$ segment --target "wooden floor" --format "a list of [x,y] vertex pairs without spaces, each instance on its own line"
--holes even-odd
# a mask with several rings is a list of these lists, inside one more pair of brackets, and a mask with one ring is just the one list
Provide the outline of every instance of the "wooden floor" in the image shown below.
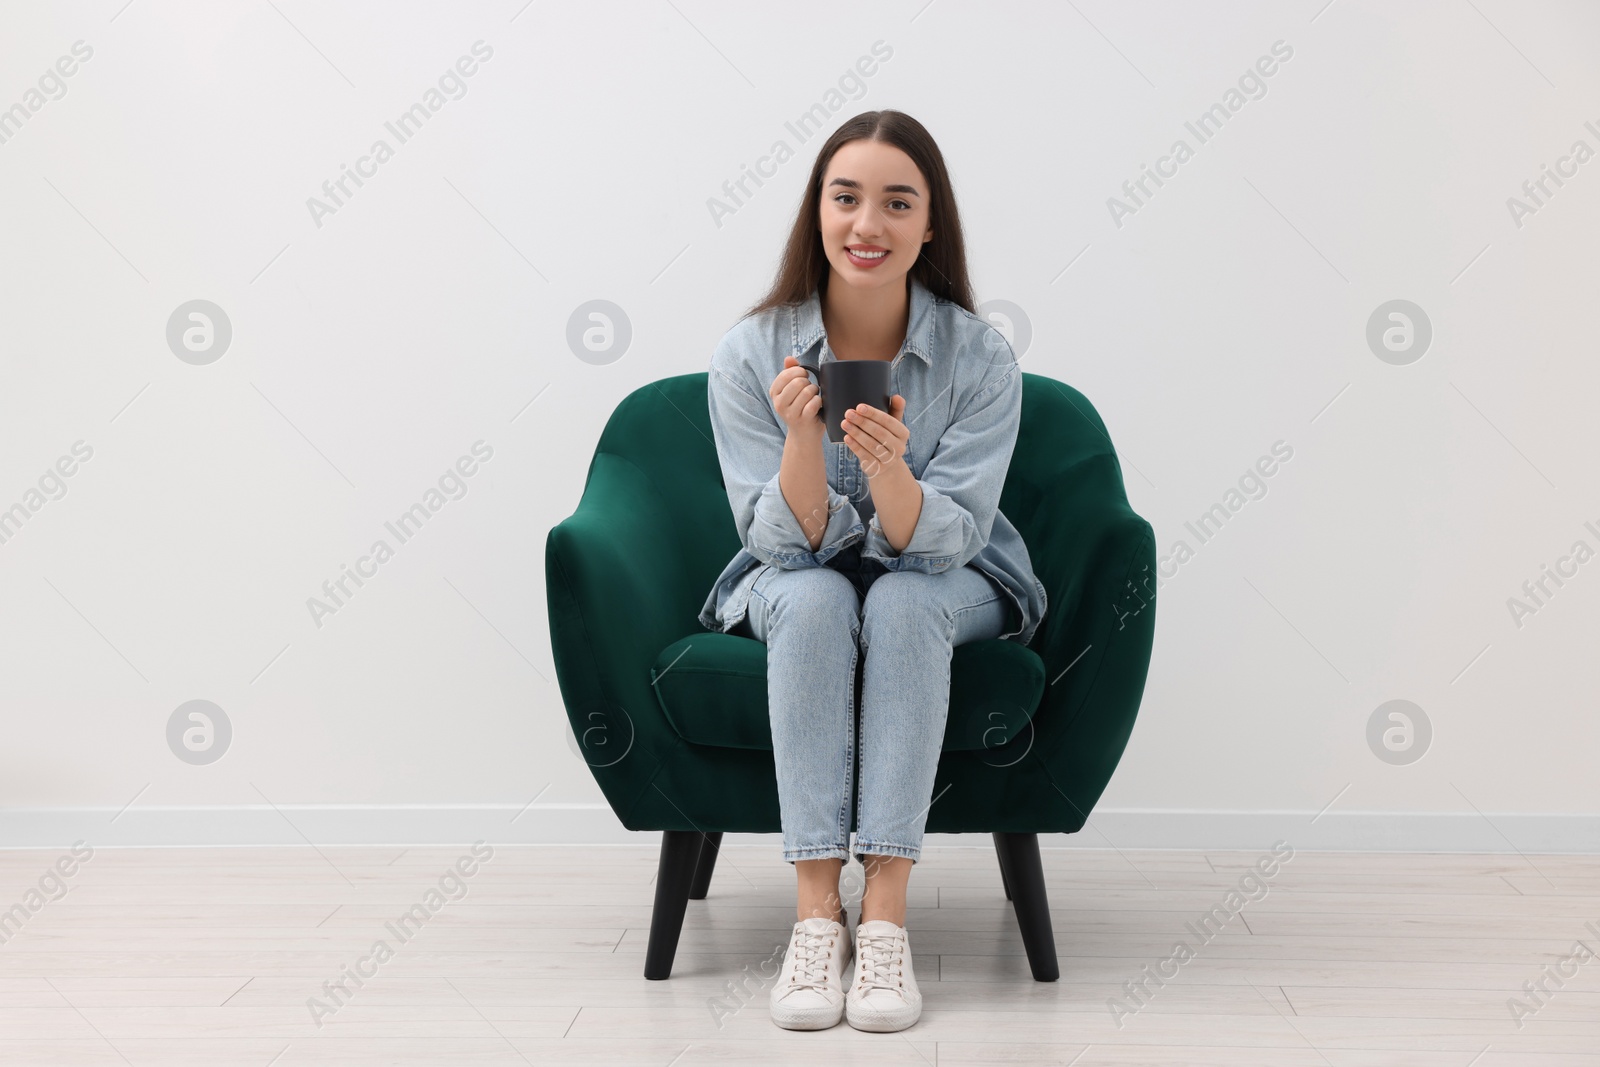
[[[67,879],[68,891],[0,934],[0,1063],[177,1065],[616,1064],[685,1067],[696,1064],[893,1064],[1226,1065],[1230,1067],[1563,1067],[1600,1064],[1600,959],[1569,962],[1561,987],[1543,975],[1582,941],[1600,951],[1600,864],[1594,856],[1295,853],[1266,891],[1205,944],[1187,928],[1226,897],[1258,853],[1044,851],[1061,975],[1056,983],[1032,981],[991,849],[930,847],[912,875],[907,926],[926,1007],[919,1024],[898,1034],[784,1031],[769,1021],[766,995],[793,921],[794,880],[775,843],[771,847],[725,846],[708,898],[691,902],[671,979],[654,983],[642,977],[656,860],[654,848],[501,846],[467,878],[439,881],[468,848],[99,849]],[[21,901],[62,853],[0,850],[0,909]],[[1123,989],[1182,940],[1196,951],[1137,1008]],[[342,1002],[323,991],[365,956],[367,974]],[[415,904],[426,921],[401,931],[396,920]],[[1551,993],[1529,1000],[1522,984],[1542,980]],[[1520,1029],[1507,1001],[1524,998]],[[1117,1020],[1107,1004],[1114,996],[1129,1010]],[[380,939],[391,954],[370,959]]]

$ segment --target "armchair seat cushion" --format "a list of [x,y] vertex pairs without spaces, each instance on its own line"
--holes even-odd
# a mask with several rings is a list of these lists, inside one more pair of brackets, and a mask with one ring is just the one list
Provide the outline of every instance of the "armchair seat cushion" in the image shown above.
[[[690,635],[668,645],[656,656],[650,679],[665,719],[682,739],[696,745],[772,751],[767,696],[767,645],[752,638],[707,631]],[[1009,640],[985,639],[956,646],[952,655],[949,711],[942,748],[946,751],[978,751],[997,748],[1026,731],[1046,688],[1044,661],[1032,650]]]

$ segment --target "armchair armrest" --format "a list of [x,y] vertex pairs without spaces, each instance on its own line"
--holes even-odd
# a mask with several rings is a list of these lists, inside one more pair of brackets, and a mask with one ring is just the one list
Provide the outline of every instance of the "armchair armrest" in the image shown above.
[[650,478],[623,457],[601,451],[595,455],[577,511],[548,531],[545,561],[550,634],[563,701],[582,752],[611,807],[628,829],[641,829],[626,823],[634,802],[679,741],[664,716],[649,683],[656,653],[673,641],[700,628],[695,615],[704,593],[688,588],[668,507]]
[[1033,645],[1048,667],[1045,692],[1036,720],[1035,754],[1046,764],[1057,788],[1084,819],[1099,798],[1127,744],[1142,697],[1154,638],[1156,557],[1153,529],[1128,503],[1115,454],[1093,454],[1056,473],[1054,484],[1041,486],[1040,512],[1031,523],[1049,539],[1032,561],[1050,600],[1046,620]]

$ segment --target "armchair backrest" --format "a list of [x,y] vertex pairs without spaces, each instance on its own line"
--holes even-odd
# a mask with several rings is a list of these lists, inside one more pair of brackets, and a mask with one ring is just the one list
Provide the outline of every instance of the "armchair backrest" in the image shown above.
[[638,500],[639,508],[649,510],[671,548],[669,555],[681,568],[673,583],[694,601],[679,608],[693,619],[722,569],[742,547],[726,494],[709,416],[707,371],[674,376],[647,384],[626,397],[613,412],[596,447],[596,458],[609,453],[638,469],[655,493],[654,498]]
[[1048,504],[1068,478],[1067,471],[1082,466],[1089,468],[1075,473],[1071,478],[1113,475],[1112,484],[1104,487],[1111,498],[1127,503],[1116,454],[1101,417],[1084,395],[1072,387],[1049,377],[1024,372],[1022,412],[1017,440],[1000,503],[1001,510],[1021,534],[1038,571],[1038,561],[1051,541],[1050,523],[1057,520]]
[[[682,569],[672,583],[686,599],[681,609],[696,613],[719,573],[741,546],[728,503],[708,413],[706,372],[679,375],[647,384],[624,399],[609,420],[597,446],[596,459],[606,453],[638,469],[655,492],[652,498],[637,503],[652,512]],[[1018,440],[1001,498],[1001,509],[1022,535],[1047,593],[1056,592],[1046,560],[1053,545],[1060,545],[1059,509],[1050,505],[1068,469],[1083,466],[1074,476],[1100,482],[1099,493],[1127,506],[1119,465],[1102,419],[1082,393],[1052,378],[1023,372],[1023,405]]]

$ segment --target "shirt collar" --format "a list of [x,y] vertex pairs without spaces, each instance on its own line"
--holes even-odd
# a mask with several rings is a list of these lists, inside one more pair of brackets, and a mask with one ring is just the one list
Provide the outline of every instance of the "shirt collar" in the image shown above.
[[[931,366],[935,321],[934,308],[935,296],[927,287],[913,275],[909,277],[909,312],[905,348]],[[793,354],[798,358],[811,349],[823,335],[824,329],[820,308],[820,294],[814,288],[806,301],[792,309]]]

